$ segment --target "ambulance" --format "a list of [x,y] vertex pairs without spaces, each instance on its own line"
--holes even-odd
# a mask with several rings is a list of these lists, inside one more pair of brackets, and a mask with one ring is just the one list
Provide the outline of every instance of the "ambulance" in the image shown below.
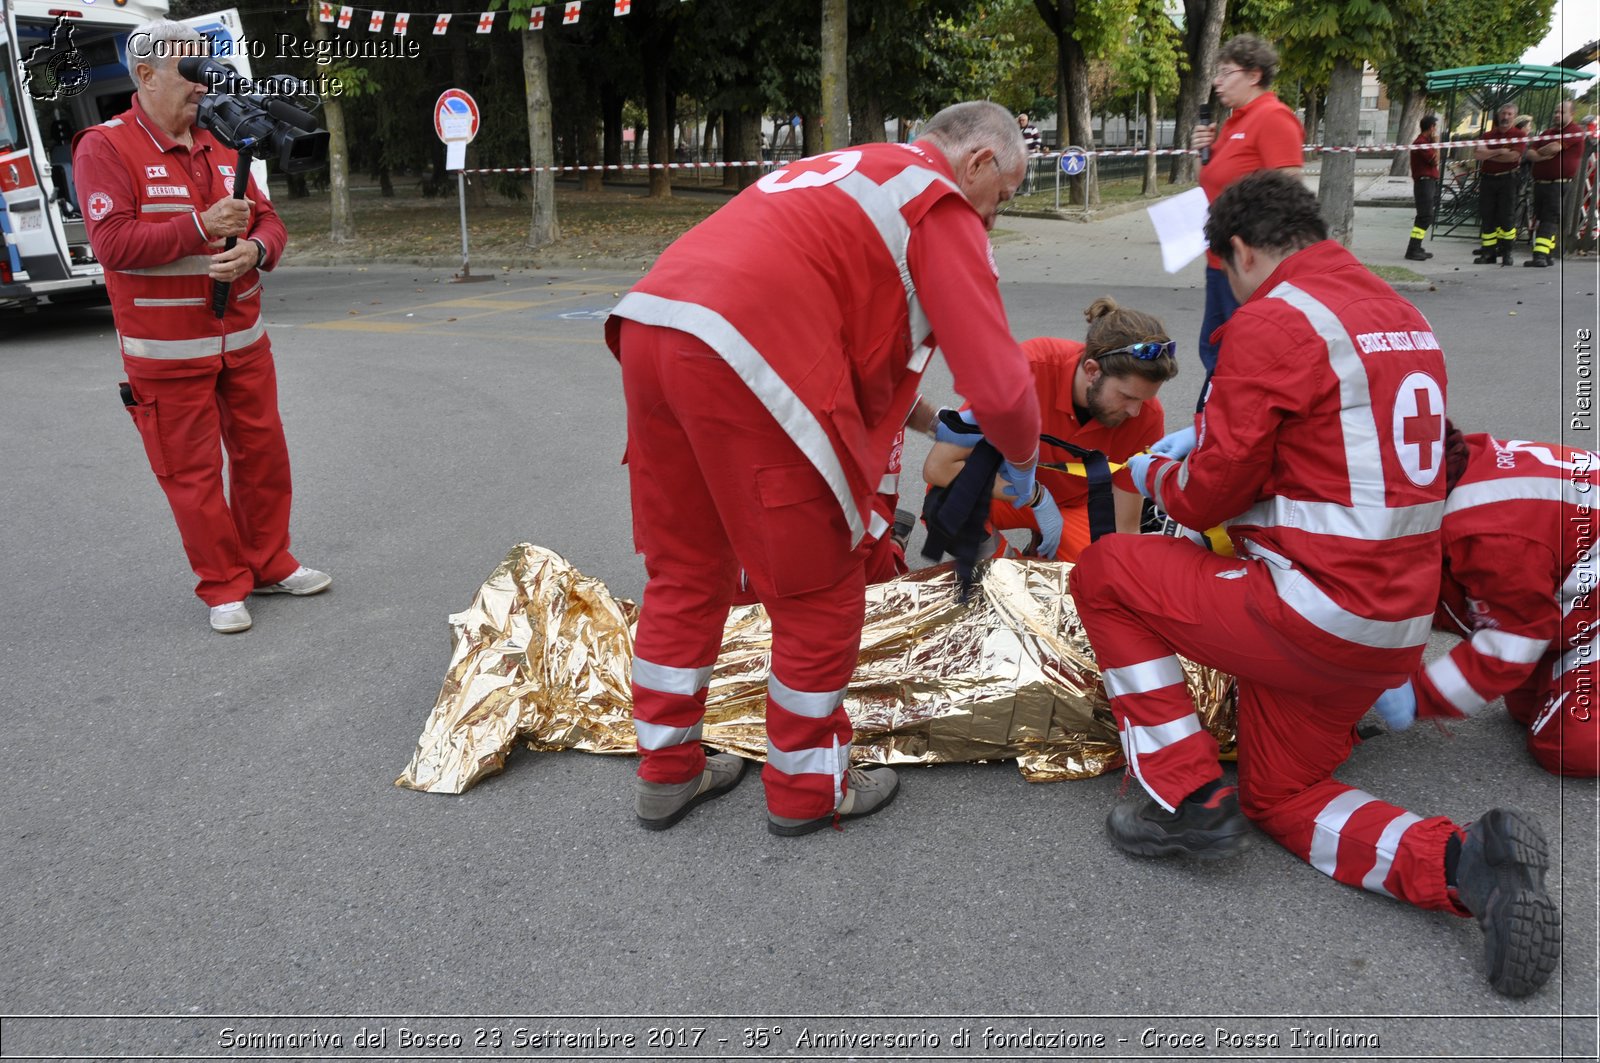
[[[125,66],[127,35],[142,23],[168,15],[166,0],[0,0],[0,309],[37,309],[42,305],[81,305],[106,302],[103,271],[92,254],[72,179],[71,144],[74,133],[126,111],[135,86]],[[211,53],[250,78],[248,47],[236,8],[182,20],[211,40]],[[260,187],[265,188],[265,169],[254,171]]]

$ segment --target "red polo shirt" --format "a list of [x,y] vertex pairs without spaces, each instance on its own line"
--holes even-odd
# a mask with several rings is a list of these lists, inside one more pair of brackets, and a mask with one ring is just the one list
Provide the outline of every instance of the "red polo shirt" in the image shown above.
[[[1438,179],[1440,175],[1439,164],[1439,153],[1436,147],[1422,150],[1413,149],[1410,153],[1410,174],[1413,179],[1426,178]],[[1435,144],[1436,141],[1432,134],[1421,134],[1414,141],[1414,145]]]
[[1561,144],[1561,150],[1548,158],[1537,161],[1533,164],[1532,175],[1535,180],[1551,180],[1570,179],[1576,175],[1583,149],[1582,128],[1573,121],[1562,127],[1550,127],[1530,142],[1530,148],[1536,148],[1553,142]]
[[1520,165],[1520,157],[1527,149],[1527,137],[1513,125],[1506,130],[1492,129],[1481,135],[1479,139],[1486,141],[1504,142],[1503,148],[1499,143],[1485,145],[1496,150],[1515,150],[1519,158],[1514,161],[1482,161],[1480,167],[1480,173],[1486,175],[1508,173],[1517,170]]
[[[1246,175],[1262,170],[1296,168],[1304,166],[1304,129],[1294,113],[1269,90],[1242,107],[1235,109],[1219,129],[1212,145],[1210,161],[1200,168],[1199,181],[1209,201],[1214,201],[1230,185]],[[1222,269],[1221,259],[1207,251],[1207,263],[1210,268]]]

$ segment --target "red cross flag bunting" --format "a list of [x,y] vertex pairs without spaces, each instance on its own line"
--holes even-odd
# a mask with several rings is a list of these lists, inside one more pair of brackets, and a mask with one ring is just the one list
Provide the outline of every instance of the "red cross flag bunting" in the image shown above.
[[324,23],[329,23],[333,22],[335,17],[332,3],[325,0],[319,4],[319,20]]
[[563,24],[570,25],[578,23],[580,17],[582,4],[581,0],[570,0],[565,4],[563,18]]
[[353,16],[353,8],[349,6],[341,6],[337,21],[337,25],[339,29],[348,29],[351,23]]
[[405,12],[398,12],[395,17],[393,28],[394,35],[406,35],[407,33],[409,18],[409,13]]
[[448,13],[437,15],[434,21],[433,35],[442,35],[446,34],[451,17]]
[[614,17],[626,16],[630,12],[632,0],[615,0],[614,7]]
[[480,34],[486,34],[491,32],[495,19],[495,12],[485,12],[479,15],[476,32]]
[[541,6],[532,9],[529,16],[529,28],[533,31],[538,31],[542,30],[545,18],[545,7]]
[[369,32],[377,33],[382,30],[385,18],[385,12],[381,10],[373,10],[369,19]]

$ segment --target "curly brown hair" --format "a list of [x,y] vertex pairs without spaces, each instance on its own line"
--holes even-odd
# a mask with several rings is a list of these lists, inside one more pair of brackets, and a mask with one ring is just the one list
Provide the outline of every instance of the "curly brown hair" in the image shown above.
[[1243,70],[1257,70],[1260,74],[1259,88],[1268,89],[1275,78],[1279,65],[1279,55],[1269,42],[1250,34],[1241,34],[1224,43],[1219,50],[1217,56],[1217,62],[1229,61]]
[[1117,378],[1135,375],[1159,384],[1177,375],[1179,367],[1175,356],[1141,360],[1128,353],[1106,353],[1140,342],[1166,342],[1170,339],[1161,321],[1150,314],[1122,307],[1108,295],[1095,300],[1084,312],[1088,326],[1083,357],[1095,359],[1105,374]]

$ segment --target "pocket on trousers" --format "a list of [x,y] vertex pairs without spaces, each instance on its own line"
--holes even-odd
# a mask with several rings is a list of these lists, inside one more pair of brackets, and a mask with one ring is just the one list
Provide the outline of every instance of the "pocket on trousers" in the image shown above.
[[788,597],[835,585],[854,562],[844,517],[825,481],[809,461],[757,468],[755,477],[756,495],[763,511],[762,530],[770,578],[777,595]]
[[167,476],[168,468],[163,449],[156,406],[153,401],[140,402],[135,399],[128,382],[120,385],[123,402],[143,442],[152,471],[158,476]]

